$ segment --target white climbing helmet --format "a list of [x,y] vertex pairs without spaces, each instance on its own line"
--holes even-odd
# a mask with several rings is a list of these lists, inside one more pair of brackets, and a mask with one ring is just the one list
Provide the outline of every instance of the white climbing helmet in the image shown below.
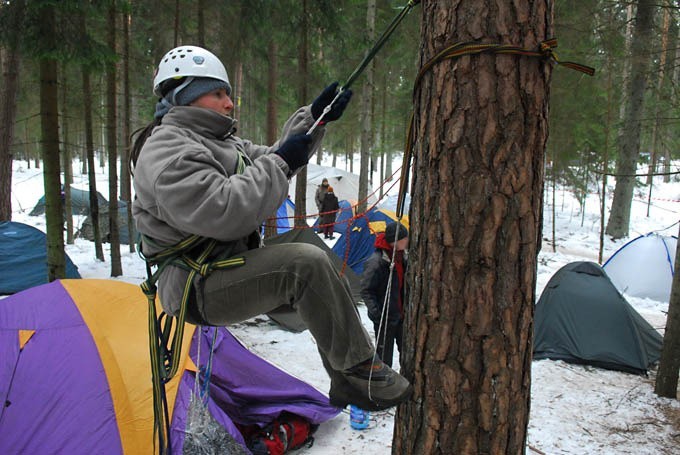
[[226,83],[230,93],[231,87],[227,72],[223,64],[214,54],[207,50],[197,46],[192,46],[186,45],[177,47],[171,50],[164,55],[159,64],[153,82],[153,90],[155,95],[159,96],[163,96],[160,89],[161,84],[166,81],[172,79],[177,79],[188,76],[199,77],[207,77],[217,79]]

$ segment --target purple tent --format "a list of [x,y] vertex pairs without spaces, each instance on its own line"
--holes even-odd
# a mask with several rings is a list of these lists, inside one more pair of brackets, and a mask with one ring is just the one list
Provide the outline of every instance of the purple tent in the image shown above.
[[[153,417],[146,315],[146,299],[137,286],[111,280],[61,280],[27,290],[0,301],[0,404],[0,453],[153,453]],[[206,363],[214,331],[218,331],[214,349],[208,403],[211,418],[237,442],[245,444],[235,424],[266,425],[284,411],[304,417],[316,425],[337,416],[339,409],[329,405],[328,398],[313,387],[295,378],[250,352],[224,328],[205,328],[192,334],[187,325],[186,343],[192,359],[187,356],[176,378],[167,385],[169,406],[172,413],[171,438],[174,452],[182,453],[188,420],[189,400],[194,383],[195,367]],[[200,340],[201,360],[196,358]]]

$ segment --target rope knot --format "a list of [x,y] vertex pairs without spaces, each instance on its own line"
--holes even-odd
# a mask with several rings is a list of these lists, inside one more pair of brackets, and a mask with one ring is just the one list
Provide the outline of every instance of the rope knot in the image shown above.
[[202,264],[198,272],[200,275],[205,277],[206,276],[211,272],[211,263],[206,263]]

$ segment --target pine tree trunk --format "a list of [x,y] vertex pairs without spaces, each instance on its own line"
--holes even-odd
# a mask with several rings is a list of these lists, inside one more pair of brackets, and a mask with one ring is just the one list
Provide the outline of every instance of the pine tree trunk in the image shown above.
[[[117,146],[117,72],[115,63],[110,63],[106,72],[107,89],[106,93],[107,105],[106,111],[109,176],[109,241],[111,249],[111,276],[116,277],[122,275],[122,268],[120,252],[120,242],[118,214],[118,184],[117,163],[118,159]],[[108,44],[111,49],[116,49],[116,11],[115,2],[111,3],[108,14]]]
[[[273,39],[269,40],[268,53],[269,66],[268,73],[268,90],[267,113],[267,144],[271,145],[275,143],[278,137],[277,116],[277,106],[276,91],[278,80],[278,46],[275,40]],[[270,218],[265,222],[264,237],[267,238],[277,235],[277,231],[276,227],[277,223],[276,216],[278,216],[275,211]]]
[[[674,36],[674,43],[669,47],[672,49],[676,49],[670,63],[669,68],[673,68],[673,73],[671,81],[671,85],[673,86],[677,94],[677,89],[680,85],[680,25],[675,24],[675,29],[676,33]],[[664,162],[663,171],[665,174],[662,180],[666,183],[670,183],[671,178],[670,174],[671,170],[671,147],[666,147],[664,151]],[[668,131],[668,139],[669,143],[676,138],[676,130],[669,128]]]
[[[372,109],[374,88],[374,76],[375,68],[374,61],[371,61],[366,68],[365,73],[366,80],[362,88],[361,111],[360,115],[361,131],[360,160],[360,166],[357,213],[364,213],[367,209],[368,183],[369,163],[372,145]],[[367,42],[375,42],[375,30],[376,0],[368,0],[367,5]]]
[[72,156],[70,152],[72,146],[69,135],[70,133],[70,125],[67,107],[67,101],[69,93],[68,78],[62,64],[61,77],[61,85],[62,105],[61,126],[63,149],[61,150],[63,175],[63,196],[66,243],[70,245],[74,244],[74,229],[71,190],[71,186],[73,182],[73,177]]
[[[537,256],[540,247],[544,155],[547,141],[550,64],[539,59],[509,55],[484,54],[444,61],[432,67],[415,90],[416,136],[412,200],[410,209],[409,296],[405,326],[405,344],[401,357],[402,372],[414,383],[414,395],[398,408],[392,454],[522,454],[525,450],[529,414],[533,307],[535,300]],[[496,42],[536,50],[541,42],[552,37],[552,2],[541,0],[517,2],[476,1],[448,2],[428,0],[422,1],[421,46],[421,66],[449,43],[467,41]]]
[[123,105],[122,134],[124,146],[123,157],[121,161],[121,182],[120,186],[121,200],[126,202],[127,231],[129,252],[134,253],[136,249],[135,244],[134,229],[133,231],[134,222],[132,214],[132,197],[130,169],[128,163],[130,162],[131,110],[130,67],[130,23],[132,16],[127,13],[123,15]]
[[[308,0],[302,0],[302,6],[300,32],[300,39],[298,65],[298,74],[300,78],[298,96],[298,104],[301,105],[308,103],[309,59],[309,39]],[[296,175],[295,200],[294,198],[295,210],[295,216],[294,223],[295,227],[304,228],[308,227],[306,217],[307,213],[306,204],[307,176],[307,165]],[[321,155],[323,151],[319,150],[317,153]]]
[[649,66],[650,57],[648,51],[652,37],[654,6],[654,0],[639,0],[631,50],[631,74],[630,93],[628,94],[624,119],[624,125],[618,142],[619,154],[616,167],[617,178],[612,205],[606,233],[614,239],[618,239],[628,235],[632,200],[636,181],[635,177],[639,155],[644,95],[646,84],[646,77]]
[[196,2],[197,8],[197,42],[199,47],[206,47],[205,38],[205,18],[206,0],[199,0]]
[[[57,75],[57,61],[44,56],[40,61],[40,109],[42,144],[42,157],[44,170],[45,209],[46,213],[47,259],[48,278],[49,282],[65,277],[65,255],[63,237],[63,209],[61,195],[59,146],[58,92]],[[41,32],[45,39],[56,39],[55,11],[53,6],[44,6],[41,10]]]
[[659,132],[659,124],[661,123],[660,114],[660,108],[663,98],[663,92],[664,85],[667,53],[668,49],[670,18],[670,10],[664,7],[663,22],[661,33],[661,39],[662,43],[657,76],[656,92],[654,95],[655,100],[654,105],[654,120],[652,126],[652,143],[650,160],[646,184],[650,186],[649,191],[650,199],[651,197],[653,182],[653,177],[657,170],[658,157],[662,155],[659,152],[660,145]]
[[99,218],[99,202],[97,197],[96,176],[96,168],[94,148],[94,131],[92,117],[92,93],[89,69],[84,65],[81,70],[82,72],[82,82],[85,132],[85,145],[87,160],[87,167],[89,200],[90,216],[92,220],[93,231],[95,250],[95,257],[101,261],[105,261],[103,250]]
[[[674,273],[671,293],[660,361],[655,386],[655,393],[661,396],[669,398],[678,398],[677,394],[680,366],[680,273]],[[675,269],[677,271],[680,264],[680,248],[676,248]]]
[[5,57],[0,63],[0,70],[2,70],[2,87],[0,87],[0,221],[8,221],[12,219],[11,191],[12,177],[12,166],[13,156],[11,149],[13,143],[15,122],[17,109],[16,102],[19,86],[19,67],[20,63],[18,46],[17,42],[21,34],[20,29],[23,20],[25,9],[25,1],[21,0],[4,6],[5,12],[11,20],[13,30],[10,34],[11,40],[5,49]]

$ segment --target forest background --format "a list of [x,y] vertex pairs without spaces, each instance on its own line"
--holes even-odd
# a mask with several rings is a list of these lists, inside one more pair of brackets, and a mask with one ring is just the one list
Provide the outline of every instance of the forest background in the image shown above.
[[[64,242],[73,242],[74,225],[68,216],[64,240],[62,203],[68,213],[73,162],[89,175],[90,196],[96,198],[95,166],[107,168],[110,199],[103,211],[118,213],[119,198],[129,209],[132,196],[127,158],[131,133],[151,121],[156,100],[150,87],[155,67],[161,56],[176,45],[193,44],[209,48],[223,60],[232,80],[240,136],[261,143],[273,144],[286,117],[300,105],[307,104],[334,79],[343,83],[406,1],[368,0],[226,1],[150,0],[146,1],[6,0],[0,2],[0,64],[2,68],[0,108],[0,220],[12,219],[12,161],[43,167],[48,245],[48,270],[51,280],[64,275]],[[516,80],[527,74],[540,74],[533,92],[516,91],[517,105],[539,115],[522,117],[529,126],[546,112],[536,103],[542,92],[540,77],[550,82],[549,137],[545,150],[516,148],[507,156],[492,156],[494,165],[506,159],[528,181],[570,189],[584,206],[588,193],[598,193],[602,203],[601,234],[617,240],[628,236],[633,189],[645,189],[651,200],[651,173],[672,180],[679,139],[680,5],[677,0],[604,1],[532,0],[510,3],[482,1],[456,3],[458,9],[469,13],[465,28],[487,13],[486,30],[504,39],[503,26],[520,28],[520,17],[541,32],[553,29],[549,19],[545,28],[540,21],[554,13],[554,35],[560,60],[572,60],[596,68],[595,78],[556,66],[553,72],[541,70],[527,57],[516,56]],[[319,159],[341,157],[360,178],[357,212],[364,212],[369,183],[377,186],[392,173],[392,155],[402,153],[414,100],[412,94],[430,28],[443,27],[452,36],[470,36],[469,30],[451,30],[453,3],[424,1],[400,26],[385,47],[353,85],[356,96],[341,121],[330,126]],[[494,282],[507,294],[492,295],[492,286],[478,288],[490,298],[471,299],[451,280],[437,279],[452,298],[442,300],[442,315],[463,315],[469,306],[494,325],[485,338],[504,335],[496,305],[515,304],[506,315],[530,315],[533,295],[523,300],[508,298],[516,285],[536,284],[532,274],[517,277],[500,275],[524,265],[533,273],[533,249],[526,248],[522,257],[508,263],[506,268],[490,267]],[[504,359],[523,360],[523,367],[510,372],[507,384],[521,384],[518,402],[528,403],[527,357],[518,354],[529,345],[530,330],[518,330],[518,339],[505,338],[487,352],[485,342],[468,325],[458,335],[473,341],[486,358],[455,345],[446,360],[452,371],[462,365],[505,374]],[[533,244],[516,234],[533,235],[533,219],[540,220],[538,203],[525,218],[517,201],[539,201],[540,186],[510,185],[518,197],[506,198],[494,185],[510,181],[494,175],[486,181],[501,202],[510,201],[507,213],[521,223],[503,225],[503,217],[475,220],[441,219],[441,226],[474,228],[481,222],[498,223],[493,260],[498,260],[508,246]],[[93,203],[96,257],[103,260],[102,238],[110,242],[111,277],[122,276],[117,217],[109,217],[108,232],[99,232],[98,209]],[[459,91],[476,91],[476,73],[458,70],[471,67],[467,56],[448,67],[439,64],[440,75],[432,94],[456,79]],[[480,115],[471,135],[483,132],[517,146],[524,126],[512,117],[492,131]],[[433,242],[431,253],[449,248],[446,264],[459,264],[470,259],[470,270],[482,263],[474,251],[456,247],[460,236],[447,244]],[[506,393],[483,394],[484,374],[454,376],[461,381],[457,390],[467,390],[467,376],[483,380],[471,386],[475,392],[454,397],[461,404],[468,397],[508,397]],[[461,426],[450,420],[440,427],[451,443],[473,441],[480,425],[488,425],[483,409],[474,418],[468,440],[444,429]],[[452,173],[451,186],[469,182],[449,153],[442,153],[447,165],[428,171],[432,174]],[[507,442],[500,417],[488,431],[486,444]],[[304,216],[304,172],[298,176],[295,197],[296,213]],[[524,419],[513,421],[512,447],[524,448]],[[483,191],[467,193],[467,208],[488,206]],[[610,216],[606,220],[607,178],[617,176]],[[420,233],[416,222],[413,231],[415,258]],[[647,163],[649,176],[637,174],[640,161]],[[427,443],[433,443],[431,427],[422,426]],[[380,182],[369,182],[373,169],[379,169]],[[451,331],[442,317],[435,330]],[[353,154],[360,154],[360,169],[353,169]],[[499,410],[504,404],[487,400],[484,404]],[[545,128],[540,126],[537,143],[543,144]],[[423,118],[436,112],[425,107],[419,112]],[[537,238],[556,239],[554,231]],[[529,43],[527,36],[506,34]],[[413,308],[428,308],[414,299]],[[442,151],[450,144],[438,138]],[[442,39],[434,47],[451,45]],[[432,239],[443,239],[432,229]],[[426,206],[421,197],[414,206]],[[497,355],[496,346],[509,356]]]
[[[91,166],[109,164],[111,194],[119,193],[122,201],[130,202],[131,194],[127,159],[130,133],[150,122],[156,100],[151,91],[153,73],[161,56],[175,45],[193,44],[209,48],[224,61],[234,87],[235,116],[239,121],[239,135],[259,143],[273,143],[285,119],[297,106],[311,102],[327,83],[346,80],[380,33],[405,3],[398,0],[196,1],[179,0],[119,1],[17,1],[0,3],[2,86],[0,117],[0,219],[11,219],[11,161],[19,159],[35,166],[45,165],[48,230],[51,218],[61,224],[58,192],[61,171],[69,184],[72,158],[79,158],[84,173],[91,155]],[[640,128],[639,158],[653,164],[649,169],[667,173],[680,137],[678,86],[680,79],[679,12],[678,1],[655,2],[642,63],[631,49],[637,1],[555,1],[555,31],[560,59],[581,61],[597,69],[596,78],[563,69],[554,72],[551,87],[550,132],[546,158],[546,181],[565,183],[584,198],[588,191],[597,191],[605,172],[613,172],[627,142],[626,115],[638,115]],[[328,129],[322,153],[346,157],[351,171],[361,174],[359,200],[365,198],[372,169],[380,169],[381,180],[392,174],[392,155],[402,151],[412,108],[413,82],[418,69],[419,23],[416,11],[400,27],[353,87],[355,97],[342,121]],[[625,106],[631,96],[630,79],[637,63],[647,83],[636,111],[626,113]],[[112,248],[112,276],[120,275],[120,259]],[[294,197],[299,214],[306,214],[301,191]],[[61,251],[55,251],[50,260],[59,271]],[[361,154],[361,169],[352,169],[354,153]],[[620,238],[628,232],[626,225],[609,234]],[[112,197],[107,210],[116,212],[118,202]],[[72,242],[73,225],[68,224],[66,242]],[[97,256],[102,255],[97,234]],[[117,243],[115,232],[109,240]]]

